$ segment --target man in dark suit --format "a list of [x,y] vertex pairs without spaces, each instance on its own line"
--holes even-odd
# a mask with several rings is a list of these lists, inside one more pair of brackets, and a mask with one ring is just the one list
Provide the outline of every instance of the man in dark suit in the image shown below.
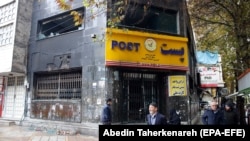
[[158,112],[158,108],[156,103],[151,103],[149,106],[149,114],[147,116],[147,124],[150,125],[166,125],[167,123],[167,121],[165,115],[161,114]]

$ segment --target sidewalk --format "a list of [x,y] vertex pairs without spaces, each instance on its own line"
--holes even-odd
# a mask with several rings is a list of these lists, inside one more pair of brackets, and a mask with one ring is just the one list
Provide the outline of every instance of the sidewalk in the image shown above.
[[42,131],[44,130],[38,131],[33,129],[29,127],[20,126],[16,125],[12,125],[10,126],[1,126],[0,129],[0,141],[97,141],[99,140],[98,137],[88,136],[83,135],[79,134],[73,135],[57,135],[59,134],[55,131]]

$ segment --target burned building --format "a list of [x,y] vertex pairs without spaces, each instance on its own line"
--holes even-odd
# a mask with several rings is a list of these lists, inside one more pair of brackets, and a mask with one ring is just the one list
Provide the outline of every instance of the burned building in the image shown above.
[[[90,6],[84,7],[81,0],[74,0],[70,10],[63,10],[58,7],[57,3],[50,1],[35,1],[33,5],[33,16],[29,50],[28,77],[29,88],[28,89],[28,100],[27,113],[26,117],[30,118],[29,121],[41,120],[43,122],[78,125],[82,128],[98,131],[98,126],[100,122],[101,109],[105,103],[105,98],[112,98],[113,102],[112,111],[114,124],[144,124],[148,106],[152,102],[157,102],[162,113],[168,115],[169,109],[174,108],[180,111],[183,124],[192,124],[192,121],[198,112],[198,100],[196,92],[196,71],[195,46],[185,0],[153,1],[132,1],[126,4],[121,0],[110,0],[98,6]],[[83,17],[84,23],[76,25],[71,14],[72,11],[77,11]],[[119,13],[113,12],[120,9]]]

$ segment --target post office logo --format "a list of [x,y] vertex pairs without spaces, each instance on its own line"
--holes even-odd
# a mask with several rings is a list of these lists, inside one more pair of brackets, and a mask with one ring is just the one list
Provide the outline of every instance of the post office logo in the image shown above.
[[156,47],[156,41],[154,39],[150,38],[149,38],[145,40],[145,47],[148,51],[152,51],[156,50],[157,45]]

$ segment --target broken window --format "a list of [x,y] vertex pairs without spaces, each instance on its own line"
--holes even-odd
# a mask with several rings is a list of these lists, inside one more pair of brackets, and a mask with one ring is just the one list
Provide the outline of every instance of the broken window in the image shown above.
[[[121,7],[115,7],[114,9],[125,9],[123,12],[120,10],[120,13],[111,16],[117,16],[117,15],[122,17],[124,14],[124,17],[118,25],[118,26],[131,28],[151,31],[156,32],[167,33],[178,34],[178,12],[173,10],[169,10],[162,8],[152,6],[146,7],[145,6],[145,5],[134,3],[130,3],[129,6]],[[120,14],[122,14],[123,15],[118,15]]]
[[44,74],[36,74],[35,77],[35,84],[36,88],[35,89],[35,93],[34,98],[37,99],[81,99],[81,93],[82,79],[82,75],[81,71],[78,71],[74,72],[67,72]]
[[[72,12],[70,11],[63,14],[52,17],[51,18],[40,21],[39,20],[38,29],[38,39],[44,39],[42,38],[52,37],[58,35],[59,35],[70,32],[78,30],[81,30],[83,26],[82,23],[76,25],[74,20],[74,16],[70,14]],[[74,10],[74,11],[78,11],[77,12],[82,15],[81,16],[83,19],[84,10],[85,9],[82,8]]]

